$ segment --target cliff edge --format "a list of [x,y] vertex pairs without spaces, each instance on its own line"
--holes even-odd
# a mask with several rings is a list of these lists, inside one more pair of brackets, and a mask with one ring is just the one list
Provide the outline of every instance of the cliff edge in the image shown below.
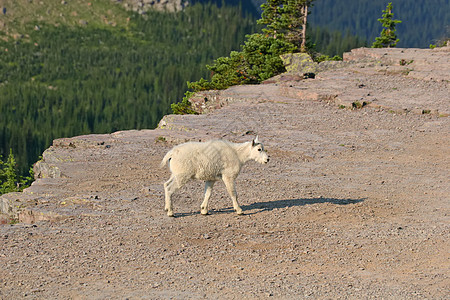
[[[315,79],[308,78],[295,68],[260,85],[232,87],[223,91],[212,91],[197,95],[193,102],[200,115],[165,116],[156,130],[123,131],[110,134],[80,136],[55,140],[35,167],[37,180],[22,193],[11,193],[0,197],[4,223],[18,219],[18,224],[0,226],[0,283],[0,298],[123,298],[258,299],[274,297],[278,299],[307,298],[382,298],[391,299],[424,298],[443,299],[448,296],[450,211],[448,174],[450,151],[450,47],[437,49],[356,49],[345,55],[343,63],[315,70]],[[222,183],[217,185],[210,201],[210,216],[199,215],[203,186],[201,182],[191,182],[174,197],[175,218],[168,218],[163,211],[163,183],[169,176],[169,170],[158,168],[162,157],[174,145],[184,141],[223,138],[234,141],[248,141],[258,134],[272,159],[264,166],[253,163],[246,165],[237,181],[238,198],[245,214],[237,217]]]

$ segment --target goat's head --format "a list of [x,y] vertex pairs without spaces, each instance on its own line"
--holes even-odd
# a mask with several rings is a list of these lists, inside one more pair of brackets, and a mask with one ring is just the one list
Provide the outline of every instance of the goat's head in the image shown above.
[[259,141],[258,136],[252,141],[252,142],[250,154],[250,158],[255,160],[257,162],[263,164],[265,164],[269,162],[269,157],[264,148],[263,144]]

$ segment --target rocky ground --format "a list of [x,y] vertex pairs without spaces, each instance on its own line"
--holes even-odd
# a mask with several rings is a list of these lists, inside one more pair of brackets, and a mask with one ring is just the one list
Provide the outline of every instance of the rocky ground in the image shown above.
[[[348,63],[337,69],[320,72],[315,79],[302,79],[294,74],[285,74],[263,85],[234,87],[222,92],[209,95],[196,105],[209,113],[195,116],[165,116],[157,130],[129,131],[56,140],[37,167],[39,179],[23,193],[8,194],[0,197],[4,223],[10,218],[19,217],[19,224],[0,226],[0,299],[7,299],[297,299],[383,298],[388,299],[448,299],[450,282],[449,241],[449,193],[450,139],[449,104],[450,52],[448,48],[431,50],[403,49],[360,49],[347,56]],[[159,169],[161,158],[172,146],[182,141],[223,138],[234,141],[249,141],[258,133],[272,159],[268,165],[247,164],[237,181],[239,200],[246,215],[236,216],[222,183],[216,185],[210,203],[210,216],[199,215],[204,183],[192,182],[174,197],[175,218],[168,218],[163,210],[163,183],[169,176],[168,168]]]

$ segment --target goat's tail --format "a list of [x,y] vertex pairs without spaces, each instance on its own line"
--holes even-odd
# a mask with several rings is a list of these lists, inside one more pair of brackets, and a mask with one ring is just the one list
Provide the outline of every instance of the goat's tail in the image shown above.
[[172,157],[173,151],[174,150],[170,150],[164,157],[162,161],[161,160],[160,168],[163,168]]

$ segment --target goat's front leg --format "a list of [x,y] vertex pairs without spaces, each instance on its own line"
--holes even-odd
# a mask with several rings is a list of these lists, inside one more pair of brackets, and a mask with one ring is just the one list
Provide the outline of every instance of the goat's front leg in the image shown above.
[[235,179],[230,177],[224,177],[222,178],[224,182],[224,183],[229,194],[232,199],[233,202],[233,206],[235,210],[238,215],[242,215],[244,213],[243,212],[239,205],[237,201],[237,195],[235,187]]
[[201,205],[201,214],[203,215],[207,215],[208,213],[208,202],[211,195],[214,183],[214,181],[206,181],[205,184],[204,200]]

